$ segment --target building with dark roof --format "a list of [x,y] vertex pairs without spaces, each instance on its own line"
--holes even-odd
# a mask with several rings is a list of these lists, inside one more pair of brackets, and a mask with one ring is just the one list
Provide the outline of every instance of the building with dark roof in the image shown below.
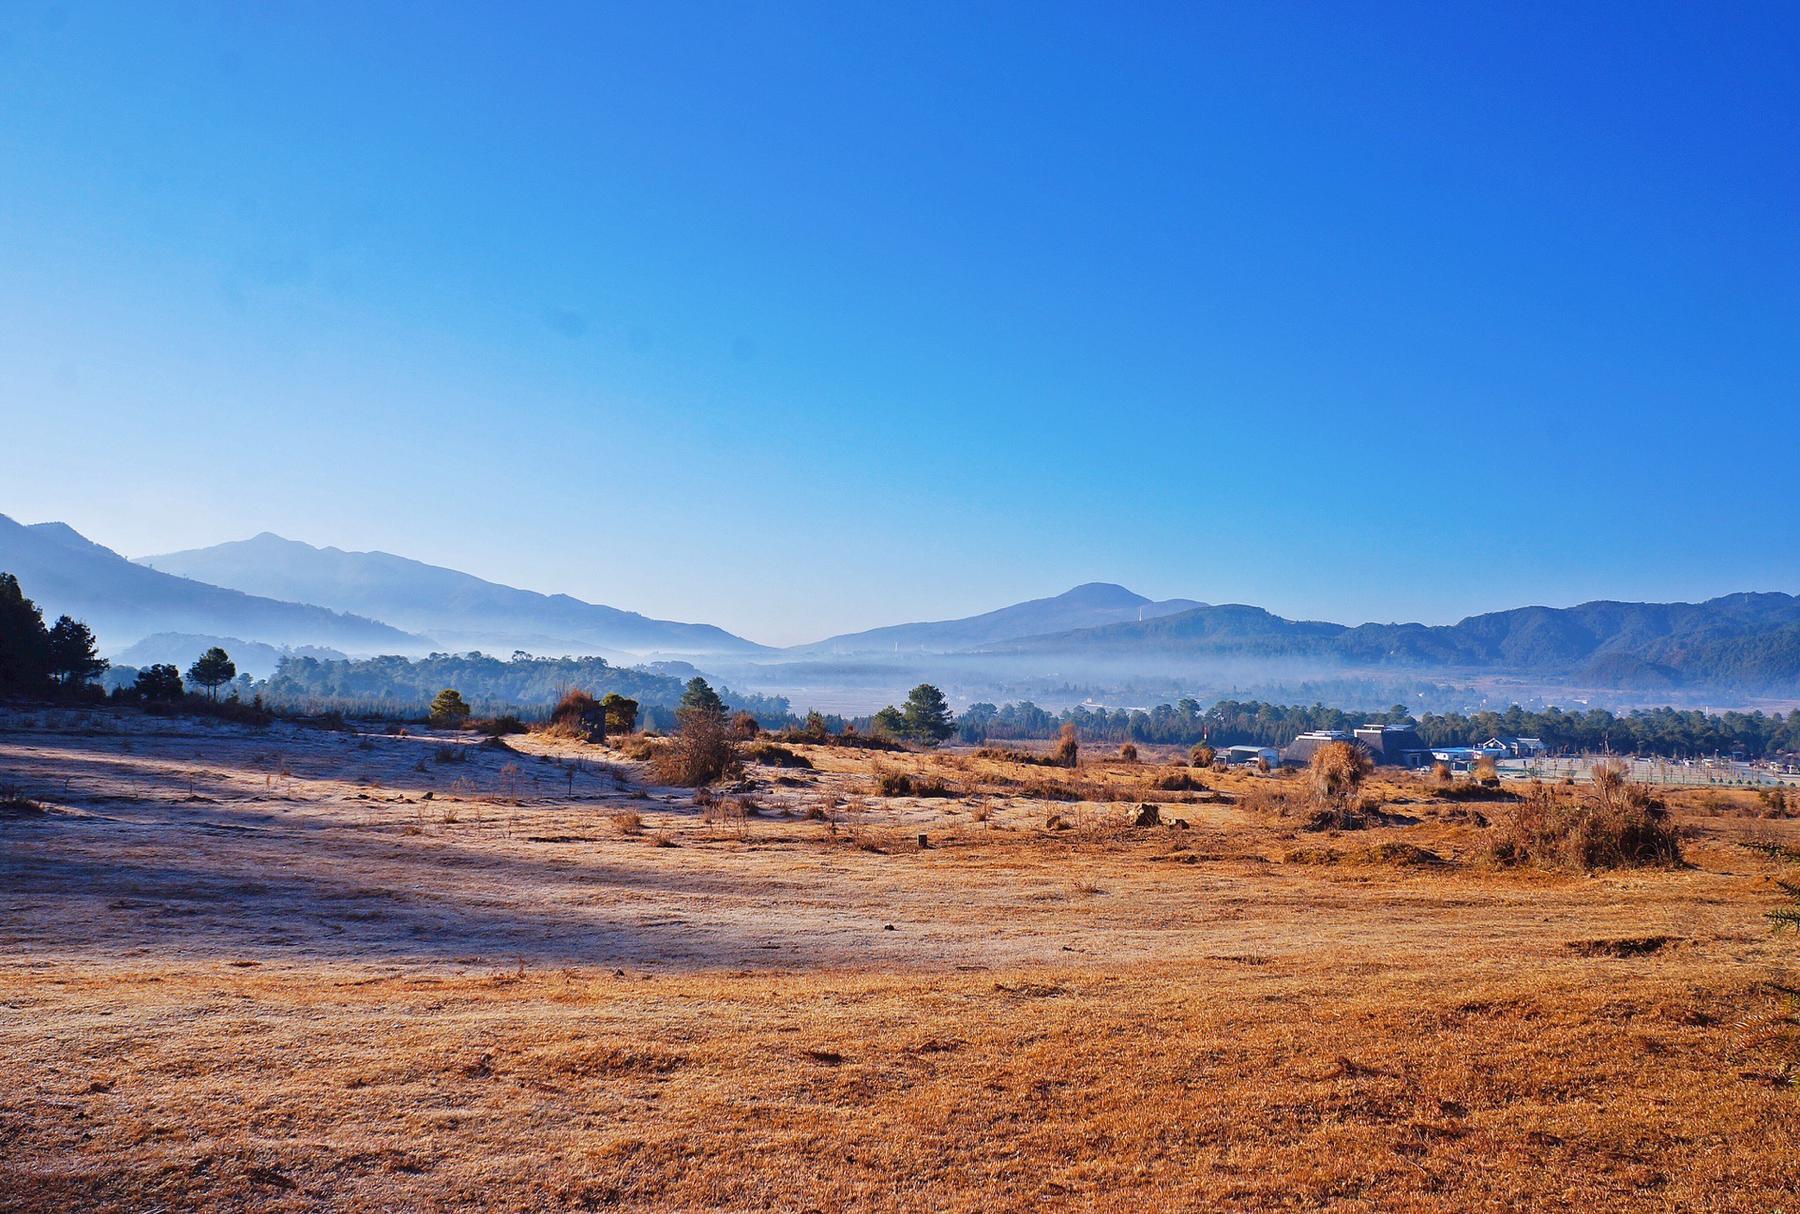
[[1432,760],[1430,749],[1412,726],[1392,725],[1365,725],[1354,730],[1355,739],[1368,749],[1378,765],[1414,768],[1429,766]]

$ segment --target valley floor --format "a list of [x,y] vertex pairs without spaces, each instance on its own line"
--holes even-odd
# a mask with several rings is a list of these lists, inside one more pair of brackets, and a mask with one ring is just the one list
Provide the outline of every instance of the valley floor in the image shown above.
[[[267,731],[110,711],[0,715],[0,783],[44,807],[0,812],[0,1210],[1141,1210],[1771,1210],[1800,1208],[1800,1098],[1768,1047],[1800,965],[1800,941],[1770,932],[1781,846],[1800,847],[1800,820],[1762,820],[1745,807],[1680,805],[1689,866],[1585,875],[1500,870],[1484,863],[1473,815],[1402,782],[1382,792],[1407,825],[1321,836],[1257,807],[1264,779],[1205,772],[1206,791],[1154,792],[1155,766],[1100,763],[1079,772],[1081,802],[1057,800],[1060,774],[967,754],[912,756],[796,746],[816,769],[753,767],[744,799],[705,806],[611,750],[526,736],[488,747],[465,735],[332,733],[278,724]],[[881,798],[875,777],[900,768],[944,781],[950,796]],[[1186,827],[1123,824],[1143,799]]]

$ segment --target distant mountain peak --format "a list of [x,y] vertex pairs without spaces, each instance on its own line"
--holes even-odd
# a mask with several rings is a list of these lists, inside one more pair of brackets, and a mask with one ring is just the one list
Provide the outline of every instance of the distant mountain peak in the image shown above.
[[1055,598],[1066,602],[1093,605],[1120,605],[1137,606],[1153,601],[1119,584],[1107,582],[1087,582],[1074,587]]

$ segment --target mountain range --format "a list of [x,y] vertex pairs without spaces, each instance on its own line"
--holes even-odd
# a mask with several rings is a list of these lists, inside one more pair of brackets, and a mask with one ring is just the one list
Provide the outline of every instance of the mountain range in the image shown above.
[[1238,672],[1281,669],[1285,677],[1332,677],[1348,672],[1410,672],[1428,677],[1518,676],[1550,686],[1638,691],[1717,688],[1790,697],[1800,694],[1800,598],[1784,593],[1736,593],[1698,603],[1592,602],[1566,608],[1535,606],[1472,616],[1452,625],[1294,621],[1255,606],[1146,598],[1118,585],[1097,582],[963,618],[890,625],[781,650],[763,646],[711,625],[663,620],[566,596],[527,591],[393,554],[322,548],[264,533],[246,540],[130,561],[59,523],[23,525],[0,514],[0,570],[13,572],[50,616],[67,612],[93,625],[108,653],[137,656],[183,653],[201,642],[224,637],[272,662],[285,650],[317,645],[352,654],[418,654],[437,649],[588,655],[624,662],[693,657],[764,691],[869,675],[869,663],[902,664],[922,677],[953,672],[966,689],[1025,677],[1080,682],[1098,671],[1167,679],[1205,670]]
[[136,564],[58,522],[24,525],[0,514],[0,571],[12,572],[49,618],[66,613],[89,623],[108,652],[124,648],[154,633],[168,632],[249,637],[273,645],[319,644],[356,652],[402,652],[419,648],[425,640],[380,621],[304,603],[282,601],[181,577]]
[[1407,668],[1554,676],[1572,685],[1648,688],[1690,685],[1800,691],[1800,597],[1782,593],[1738,593],[1695,603],[1640,603],[1595,601],[1568,608],[1533,606],[1469,617],[1453,625],[1367,623],[1356,626],[1286,619],[1256,607],[1200,605],[1156,618],[988,643],[979,652],[1016,657],[1155,660],[1233,657],[1308,659],[1354,669]]
[[265,532],[246,540],[141,558],[146,567],[255,594],[327,606],[374,617],[428,637],[440,648],[580,654],[618,659],[653,653],[746,655],[768,649],[712,625],[661,620],[559,594],[549,595],[498,584],[466,573],[379,551],[359,552],[311,545]]

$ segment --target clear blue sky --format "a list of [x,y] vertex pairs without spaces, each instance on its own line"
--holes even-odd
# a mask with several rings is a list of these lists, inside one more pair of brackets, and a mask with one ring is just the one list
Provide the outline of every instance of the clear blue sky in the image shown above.
[[1795,5],[405,5],[41,5],[0,5],[0,513],[65,521],[130,556],[273,531],[315,543],[385,548],[512,582],[786,642],[904,619],[962,614],[1092,580],[1317,618],[1446,621],[1477,610],[1605,597],[1664,599],[1800,586],[1800,16]]

